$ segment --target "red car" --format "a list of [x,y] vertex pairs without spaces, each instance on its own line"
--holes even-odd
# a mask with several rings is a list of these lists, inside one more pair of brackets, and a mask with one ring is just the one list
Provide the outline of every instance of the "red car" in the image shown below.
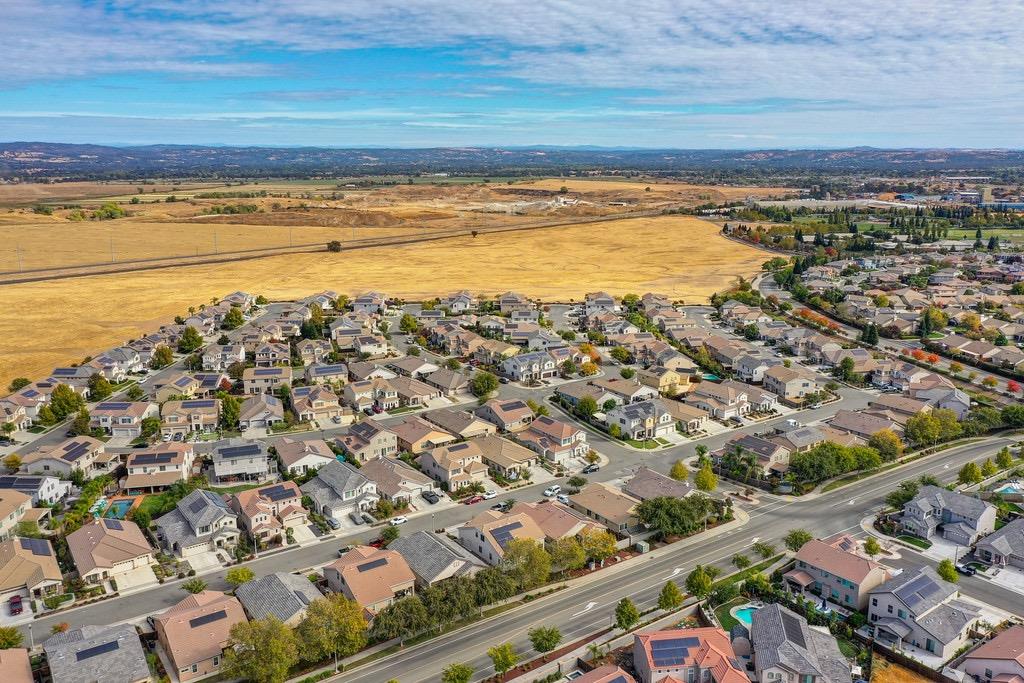
[[8,602],[9,606],[10,615],[14,616],[19,615],[23,612],[22,597],[15,595],[10,598]]
[[379,549],[385,547],[385,541],[381,537],[369,542],[369,546]]
[[463,504],[470,505],[483,501],[485,499],[479,495],[474,495],[465,500]]

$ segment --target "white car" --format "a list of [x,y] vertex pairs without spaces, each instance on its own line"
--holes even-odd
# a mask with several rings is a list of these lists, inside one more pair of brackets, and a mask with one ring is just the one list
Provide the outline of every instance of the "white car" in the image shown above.
[[397,516],[393,518],[389,522],[391,526],[397,526],[405,523],[409,520],[404,516]]
[[555,499],[560,503],[564,505],[569,505],[570,501],[568,496],[564,494],[558,494]]
[[482,494],[482,496],[485,500],[489,500],[495,498],[497,494],[495,490],[489,490]]
[[558,494],[561,490],[560,485],[554,484],[545,489],[543,493],[544,497],[552,497]]

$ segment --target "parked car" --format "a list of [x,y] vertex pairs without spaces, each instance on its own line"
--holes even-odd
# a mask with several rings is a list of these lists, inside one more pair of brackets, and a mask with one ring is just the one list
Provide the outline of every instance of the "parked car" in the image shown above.
[[426,490],[421,493],[421,497],[425,500],[432,505],[439,503],[440,498],[436,492],[430,490]]
[[22,597],[17,595],[10,597],[8,602],[10,614],[13,616],[21,614],[23,611]]
[[362,513],[358,511],[349,513],[349,516],[355,525],[360,525],[364,524]]
[[505,510],[506,505],[504,502],[500,502],[492,505],[490,509],[493,510],[504,512]]
[[382,538],[378,538],[369,542],[368,545],[375,548],[379,549],[385,547],[385,542]]
[[341,557],[345,555],[351,548],[351,546],[345,545],[347,546],[342,546],[338,551],[338,556]]
[[184,440],[183,435],[184,434],[179,433],[175,433],[172,440],[176,442],[180,442]]
[[545,489],[543,493],[544,497],[552,497],[556,495],[561,491],[561,487],[557,484],[553,484]]
[[955,567],[957,572],[967,576],[972,576],[977,573],[976,569],[968,565],[959,564]]
[[362,409],[363,413],[369,416],[373,415],[374,413],[373,408],[369,407]]
[[480,502],[484,500],[483,496],[479,495],[475,495],[468,498],[464,501],[464,504],[469,505],[474,504]]
[[482,496],[485,500],[489,500],[494,498],[498,495],[497,494],[494,490],[489,490],[482,494]]
[[600,466],[596,463],[592,463],[585,466],[582,470],[582,474],[589,474],[597,472],[600,470]]
[[409,520],[404,516],[397,516],[393,518],[389,521],[391,526],[398,526],[405,523]]
[[379,414],[383,412],[383,410],[380,406],[376,405],[375,404],[372,408],[373,413],[375,414]]
[[560,503],[565,505],[569,505],[570,501],[568,496],[560,493],[556,495],[556,500]]
[[326,522],[331,529],[336,530],[340,528],[340,523],[333,518],[327,516]]
[[167,442],[171,441],[171,437],[172,438],[170,434],[163,434],[162,436],[162,440],[163,442]]
[[507,384],[509,383],[509,379],[506,377],[501,377],[500,376],[499,381],[501,384]]

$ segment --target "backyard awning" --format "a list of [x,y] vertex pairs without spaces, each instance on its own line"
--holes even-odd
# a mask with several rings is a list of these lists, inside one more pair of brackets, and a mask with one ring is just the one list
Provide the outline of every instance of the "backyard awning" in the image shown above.
[[813,577],[803,570],[792,570],[782,575],[786,580],[791,581],[805,588],[814,583]]

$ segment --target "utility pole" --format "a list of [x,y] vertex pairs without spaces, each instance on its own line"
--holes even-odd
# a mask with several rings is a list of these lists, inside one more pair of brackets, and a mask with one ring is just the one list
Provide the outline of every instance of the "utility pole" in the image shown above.
[[110,258],[112,263],[115,261],[113,237],[111,235],[110,240]]
[[217,254],[219,253],[218,244],[218,236],[216,230],[214,232],[214,253]]

